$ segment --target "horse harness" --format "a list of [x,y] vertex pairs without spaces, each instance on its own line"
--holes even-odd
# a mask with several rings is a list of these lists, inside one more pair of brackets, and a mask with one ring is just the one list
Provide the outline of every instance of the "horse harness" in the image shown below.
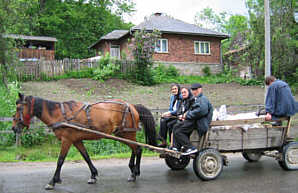
[[[118,112],[123,112],[122,117],[121,125],[112,132],[116,135],[124,131],[127,132],[134,132],[140,130],[140,128],[136,127],[135,123],[135,119],[130,108],[128,103],[124,103],[116,101],[100,101],[102,102],[92,103],[94,104],[84,103],[84,105],[71,117],[67,117],[63,103],[60,103],[60,106],[62,114],[65,120],[66,121],[60,122],[58,122],[48,126],[55,130],[59,128],[66,122],[66,123],[90,129],[94,129],[94,126],[92,126],[92,120],[90,116],[91,107],[96,104],[101,103],[112,103],[124,105],[124,111],[120,111]],[[72,122],[77,116],[81,111],[85,111],[87,118],[87,125],[85,125],[78,123]],[[127,114],[129,113],[132,119],[133,123],[133,128],[128,128],[124,126],[126,126],[126,122]]]

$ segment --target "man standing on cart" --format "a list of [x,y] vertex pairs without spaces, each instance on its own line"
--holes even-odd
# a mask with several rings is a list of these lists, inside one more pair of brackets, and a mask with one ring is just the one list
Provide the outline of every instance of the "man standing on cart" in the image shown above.
[[193,147],[189,139],[189,137],[194,129],[197,128],[200,136],[204,135],[208,129],[212,119],[213,108],[207,97],[202,94],[202,84],[196,83],[191,85],[191,91],[194,97],[195,97],[195,101],[192,105],[189,111],[188,111],[179,118],[181,120],[176,123],[173,129],[173,135],[175,143],[182,147],[187,148],[183,155],[189,155],[197,152],[198,151],[196,147]]
[[[274,76],[269,76],[265,78],[265,84],[270,87],[268,87],[268,90],[265,103],[266,116],[265,119],[269,121],[272,120],[276,120],[280,117],[288,117],[292,116],[296,113],[298,112],[298,102],[296,102],[294,97],[291,92],[291,90],[287,83],[281,80],[276,79]],[[277,123],[281,125],[281,122]]]

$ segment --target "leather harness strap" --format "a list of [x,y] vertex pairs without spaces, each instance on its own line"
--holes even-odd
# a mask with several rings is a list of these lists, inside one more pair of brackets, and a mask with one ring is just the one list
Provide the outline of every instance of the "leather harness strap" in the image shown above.
[[[122,115],[122,119],[120,127],[117,127],[113,133],[116,135],[123,131],[129,132],[130,131],[132,132],[140,130],[140,128],[136,127],[134,117],[130,107],[128,103],[124,103],[116,101],[101,101],[103,102],[99,102],[92,104],[84,103],[84,104],[72,117],[68,118],[67,117],[63,103],[60,103],[60,106],[61,112],[66,122],[67,123],[75,125],[82,127],[88,128],[92,128],[95,126],[92,126],[92,120],[90,116],[91,107],[96,104],[101,103],[112,103],[124,105],[124,110]],[[88,125],[84,125],[77,123],[71,122],[71,120],[75,119],[81,110],[82,111],[83,109],[86,113],[88,123],[86,124]],[[132,119],[133,127],[131,128],[126,128],[127,114],[129,112]],[[63,121],[61,122],[57,122],[48,126],[52,128],[52,129],[56,129],[62,126],[64,122]]]

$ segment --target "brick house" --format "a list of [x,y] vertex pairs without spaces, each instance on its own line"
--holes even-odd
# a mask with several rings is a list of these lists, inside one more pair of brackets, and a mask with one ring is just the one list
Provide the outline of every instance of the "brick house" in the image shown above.
[[8,34],[3,37],[14,39],[17,43],[17,54],[18,58],[22,61],[33,61],[42,59],[45,60],[55,60],[55,44],[57,41],[57,39],[53,37],[39,36],[29,36],[13,34]]
[[221,40],[228,38],[228,35],[199,27],[198,26],[181,21],[161,13],[155,13],[138,25],[133,27],[129,30],[115,30],[108,34],[102,37],[88,48],[96,49],[96,53],[106,54],[108,51],[112,57],[113,56],[119,58],[121,57],[121,52],[125,52],[129,60],[133,58],[128,47],[128,39],[131,38],[133,33],[138,30],[144,29],[147,31],[157,30],[161,32],[161,38],[157,41],[154,55],[153,56],[155,63],[162,63],[166,65],[174,65],[183,74],[187,74],[202,75],[202,70],[206,65],[210,68],[212,73],[221,72],[223,68],[221,48]]

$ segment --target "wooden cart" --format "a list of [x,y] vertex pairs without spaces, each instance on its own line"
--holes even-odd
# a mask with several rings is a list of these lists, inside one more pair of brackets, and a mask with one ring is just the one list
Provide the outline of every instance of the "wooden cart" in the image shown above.
[[[160,157],[165,159],[167,166],[174,170],[180,170],[185,168],[189,163],[191,158],[193,160],[193,168],[196,175],[203,180],[212,180],[216,178],[221,174],[224,165],[228,165],[228,161],[227,156],[223,153],[230,153],[241,152],[245,159],[251,162],[258,161],[263,155],[272,157],[276,159],[281,167],[286,170],[298,170],[298,143],[288,137],[291,121],[290,117],[281,119],[286,122],[286,126],[274,126],[269,123],[265,124],[264,118],[256,118],[254,119],[229,120],[221,121],[213,121],[209,130],[204,136],[199,137],[196,130],[192,134],[190,137],[192,144],[198,148],[199,152],[188,156],[183,156],[181,152],[174,151],[166,148],[161,148],[142,143],[137,142],[89,129],[66,123],[61,123],[61,126],[65,126],[84,131],[98,134],[106,138],[120,141],[137,145],[151,150],[160,153]],[[258,128],[249,128],[245,131],[241,125],[245,125],[254,124],[257,123],[262,123],[262,126]],[[220,126],[231,126],[231,129],[221,129]]]
[[[287,124],[284,126],[274,126],[270,123],[266,123],[263,118],[256,118],[254,119],[231,120],[219,121],[212,121],[210,130],[203,136],[200,138],[195,130],[190,137],[192,144],[198,148],[199,152],[195,155],[187,156],[173,157],[173,156],[161,154],[161,158],[165,158],[166,163],[171,169],[176,170],[184,169],[189,163],[191,158],[193,158],[193,168],[196,175],[203,180],[211,180],[217,178],[221,173],[223,169],[223,165],[228,165],[228,161],[227,156],[223,153],[230,153],[241,152],[245,159],[250,162],[258,161],[263,156],[269,156],[275,158],[283,169],[288,170],[298,170],[298,143],[288,137],[291,122],[290,118],[281,118]],[[261,127],[257,128],[247,128],[247,130],[243,129],[243,125],[255,124],[256,123],[262,123]],[[224,126],[230,126],[230,129],[220,128]]]

